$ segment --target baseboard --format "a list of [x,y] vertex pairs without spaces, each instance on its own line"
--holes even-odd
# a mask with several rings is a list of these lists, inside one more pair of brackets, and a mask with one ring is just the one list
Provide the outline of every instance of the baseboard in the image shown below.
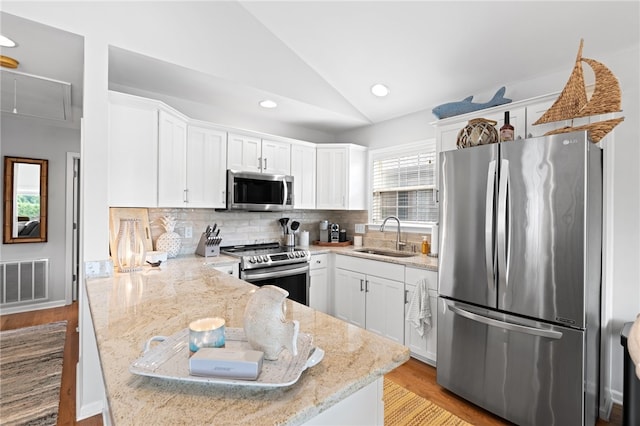
[[611,390],[610,393],[612,405],[614,404],[621,405],[623,404],[623,393],[619,391],[615,390]]
[[604,402],[605,403],[600,405],[599,410],[599,418],[600,418],[608,422],[609,421],[613,405],[613,401],[609,398],[605,398]]
[[93,416],[102,414],[103,408],[103,404],[101,401],[97,401],[81,406],[76,411],[76,420],[79,421]]
[[614,405],[622,407],[623,403],[623,396],[622,392],[608,389],[608,393],[605,393],[604,400],[602,404],[600,404],[599,411],[599,417],[604,420],[609,421]]
[[9,307],[2,307],[0,312],[2,315],[19,313],[40,310],[61,307],[66,305],[66,300],[60,300],[58,301],[54,301],[39,303],[29,304],[17,306]]
[[76,365],[76,421],[78,421],[101,414],[103,411],[103,402],[99,400],[84,404],[82,400],[82,387],[81,372],[80,374],[81,367],[79,362]]

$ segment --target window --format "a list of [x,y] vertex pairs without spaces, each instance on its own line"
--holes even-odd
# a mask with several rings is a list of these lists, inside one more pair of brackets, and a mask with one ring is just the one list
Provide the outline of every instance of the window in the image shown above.
[[435,139],[430,139],[413,143],[371,152],[372,190],[371,219],[375,223],[380,223],[386,216],[396,216],[405,223],[426,224],[438,221],[438,206],[435,199],[436,169],[436,158]]

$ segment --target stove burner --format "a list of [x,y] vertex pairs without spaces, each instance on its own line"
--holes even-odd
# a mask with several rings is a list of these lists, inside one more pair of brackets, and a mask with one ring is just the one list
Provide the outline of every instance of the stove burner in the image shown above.
[[269,243],[249,245],[242,245],[222,247],[221,252],[225,254],[240,258],[241,262],[240,266],[242,270],[260,268],[264,268],[297,263],[306,262],[310,261],[310,252],[306,250],[293,247],[284,247],[277,243]]

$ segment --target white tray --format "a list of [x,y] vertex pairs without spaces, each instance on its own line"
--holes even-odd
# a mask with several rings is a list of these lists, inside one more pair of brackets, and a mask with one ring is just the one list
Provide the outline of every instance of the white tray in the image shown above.
[[[324,351],[312,345],[312,335],[300,332],[298,336],[297,344],[298,354],[294,356],[286,349],[281,352],[278,360],[274,361],[264,360],[261,372],[255,381],[212,377],[193,376],[189,374],[189,330],[186,328],[171,336],[154,336],[145,343],[142,356],[133,362],[129,369],[131,373],[138,375],[191,382],[222,384],[268,388],[282,387],[291,385],[297,382],[303,371],[318,364],[324,358]],[[225,347],[232,349],[252,349],[247,341],[242,328],[225,328]],[[161,342],[152,347],[152,342]]]

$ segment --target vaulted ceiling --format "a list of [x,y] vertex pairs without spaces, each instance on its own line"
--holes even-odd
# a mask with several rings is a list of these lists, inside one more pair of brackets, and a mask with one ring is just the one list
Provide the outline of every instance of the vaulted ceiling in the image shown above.
[[[545,74],[570,71],[581,38],[585,39],[584,56],[598,58],[639,45],[639,2],[587,1],[583,2],[381,1],[261,1],[243,2],[145,2],[156,16],[175,14],[177,6],[184,14],[168,29],[192,40],[192,46],[184,46],[184,55],[194,55],[183,63],[201,63],[198,69],[165,61],[115,47],[110,50],[110,83],[118,87],[129,87],[264,117],[331,133],[336,133],[424,110],[429,111],[436,105],[474,95],[489,97],[500,86],[507,86],[508,98],[510,84],[530,80]],[[80,104],[82,89],[82,38],[2,12],[1,31],[19,40],[19,47],[1,51],[21,61],[20,71],[72,83],[72,104]],[[379,99],[369,92],[374,83],[383,83],[391,89],[388,97]],[[260,110],[256,101],[269,97],[279,103],[277,110]],[[207,25],[216,26],[224,38],[211,39],[213,32]]]

